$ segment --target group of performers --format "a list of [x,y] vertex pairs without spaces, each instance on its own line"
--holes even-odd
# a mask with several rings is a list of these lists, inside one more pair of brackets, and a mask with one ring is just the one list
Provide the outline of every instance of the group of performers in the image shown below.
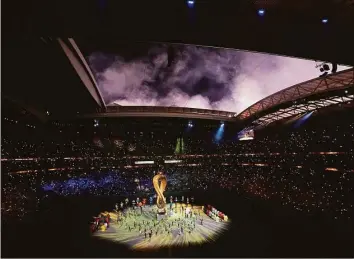
[[172,196],[170,196],[170,203],[173,203],[173,198],[175,201],[175,203],[179,202],[183,203],[186,202],[187,204],[192,203],[190,204],[194,204],[194,197],[192,196],[191,198],[187,197],[186,196],[186,200],[184,196],[181,196],[181,199],[178,199],[177,195],[175,198]]
[[[165,229],[167,233],[171,232],[173,227],[179,226],[183,234],[183,229],[187,229],[191,231],[195,228],[195,223],[187,223],[190,221],[196,222],[200,213],[204,209],[198,210],[193,210],[194,197],[191,198],[182,196],[180,198],[176,197],[170,196],[169,213],[171,216],[174,212],[180,215],[179,223],[178,221],[174,226],[172,222],[166,225],[164,220],[162,224],[164,227],[160,229],[155,229],[157,223],[149,223],[150,228],[145,231],[137,222],[132,225],[126,226],[129,231],[132,231],[138,229],[144,233],[148,237],[154,232],[159,233]],[[91,225],[91,231],[94,232],[98,230],[103,231],[107,230],[113,218],[118,224],[126,221],[125,219],[135,218],[143,214],[147,205],[147,198],[140,199],[139,197],[131,201],[127,198],[115,204],[114,212],[111,216],[109,212],[101,213],[98,217],[94,217],[94,220]],[[149,213],[152,213],[155,222],[157,220],[157,209],[151,207],[154,201],[154,197],[149,197],[150,208]],[[182,202],[178,207],[177,204],[178,201]],[[198,223],[203,224],[202,220]]]
[[187,209],[181,207],[179,212],[177,216],[172,218],[166,218],[161,220],[157,220],[154,216],[156,212],[153,210],[146,213],[151,213],[151,217],[148,218],[150,219],[142,220],[138,218],[139,214],[132,208],[128,208],[123,216],[119,220],[119,227],[123,228],[131,232],[136,232],[136,236],[141,236],[150,241],[152,237],[170,236],[174,234],[180,235],[187,234],[192,234],[198,224],[203,226],[203,220],[200,215],[200,210]]
[[208,204],[204,210],[205,214],[209,216],[211,218],[218,222],[223,221],[228,221],[228,216],[226,216],[223,212],[219,211],[215,208]]
[[110,213],[106,212],[104,213],[99,213],[101,214],[97,217],[94,217],[94,221],[91,224],[91,232],[95,232],[99,230],[104,231],[108,228],[111,222]]
[[[132,201],[129,200],[129,198],[124,199],[124,200],[119,203],[116,203],[115,207],[115,211],[122,210],[126,208],[131,205],[133,208],[138,207],[146,206],[147,204],[147,198],[142,198],[141,200],[138,196],[136,199],[132,199]],[[176,196],[177,197],[170,196],[170,204],[174,203],[173,202],[177,203],[179,202],[189,204],[194,204],[194,197],[187,197],[181,196],[180,199]],[[154,201],[155,198],[156,200],[156,195],[154,196],[150,196],[149,199],[149,204],[152,205],[153,205]]]

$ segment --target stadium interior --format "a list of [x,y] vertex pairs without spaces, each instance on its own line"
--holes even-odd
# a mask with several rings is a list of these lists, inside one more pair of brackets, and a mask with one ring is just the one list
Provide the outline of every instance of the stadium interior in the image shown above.
[[[32,36],[10,37],[4,42],[1,105],[1,175],[2,257],[331,257],[353,257],[354,169],[354,59],[344,53],[352,39],[337,39],[344,44],[336,51],[324,50],[329,42],[318,48],[309,44],[298,50],[289,44],[272,48],[266,39],[261,47],[252,42],[253,35],[235,45],[230,41],[212,42],[202,35],[199,42],[188,34],[196,30],[190,28],[184,45],[156,36],[154,31],[150,36],[159,44],[151,48],[152,40],[127,40],[123,42],[105,37],[36,37],[16,21],[8,22],[20,32],[27,31]],[[321,61],[316,75],[305,80],[296,79],[298,71],[290,71],[295,83],[285,80],[285,84],[234,110],[213,98],[222,87],[219,81],[200,80],[205,87],[192,90],[210,101],[210,106],[186,105],[178,100],[172,106],[169,90],[165,86],[166,82],[185,89],[183,84],[192,84],[191,76],[179,82],[178,77],[189,72],[178,67],[187,55],[190,60],[204,60],[214,70],[212,57],[217,50],[217,62],[226,57],[228,66],[234,66],[233,60],[244,59],[249,50]],[[288,6],[277,1],[258,1],[250,7],[241,0],[237,10],[248,10],[243,17],[252,26],[258,18],[265,19],[264,32],[270,30],[279,19],[286,19],[288,26],[293,26],[296,14],[303,12],[308,26],[328,26],[321,15],[329,13],[329,34],[341,24],[351,24],[353,7],[351,1],[329,1],[311,15],[315,1],[302,1]],[[216,6],[212,1],[200,1],[199,17],[189,14],[199,5],[196,0],[173,6],[189,18],[197,20],[196,29],[213,25],[206,18],[208,6]],[[107,23],[118,4],[111,1],[89,1],[88,13],[99,20],[94,29]],[[130,71],[124,73],[124,80],[114,74],[122,68],[138,67],[137,71],[147,75],[163,56],[163,65],[135,88],[132,78],[137,75]],[[35,4],[32,12],[38,16],[28,21],[36,29],[42,11],[52,7],[45,4],[41,9]],[[123,93],[116,94],[109,84],[113,79],[128,84]],[[154,186],[153,179],[160,174],[164,175],[167,186]],[[228,11],[226,21],[230,21],[230,6],[214,10],[220,17]],[[319,36],[306,34],[308,43],[324,36],[317,30]],[[136,93],[142,91],[154,101],[149,103]],[[117,58],[117,44],[126,56]],[[190,67],[191,73],[209,73],[208,69],[197,71]],[[288,17],[275,14],[292,9]],[[237,73],[225,65],[228,74]],[[307,26],[292,27],[299,32]],[[64,7],[58,4],[57,16]],[[256,63],[253,73],[260,73]],[[72,18],[74,11],[69,11],[68,20]],[[178,225],[177,233],[170,224]],[[160,9],[153,5],[151,13]],[[222,74],[219,70],[209,78]],[[135,58],[150,54],[147,59]],[[319,25],[311,23],[318,18]],[[67,21],[61,26],[70,27]],[[216,50],[209,45],[221,47]],[[94,24],[92,16],[88,22]]]

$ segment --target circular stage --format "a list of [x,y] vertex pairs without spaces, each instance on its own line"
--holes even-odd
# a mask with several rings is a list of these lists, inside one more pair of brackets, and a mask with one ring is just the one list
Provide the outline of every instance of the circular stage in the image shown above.
[[132,208],[128,208],[122,212],[117,213],[113,212],[109,213],[111,221],[107,229],[103,228],[94,233],[94,236],[119,243],[124,244],[132,249],[155,249],[163,247],[180,246],[187,246],[215,241],[219,235],[229,228],[230,224],[230,220],[224,221],[215,220],[204,214],[202,206],[194,206],[183,204],[174,204],[173,209],[168,206],[166,215],[159,215],[157,205]]

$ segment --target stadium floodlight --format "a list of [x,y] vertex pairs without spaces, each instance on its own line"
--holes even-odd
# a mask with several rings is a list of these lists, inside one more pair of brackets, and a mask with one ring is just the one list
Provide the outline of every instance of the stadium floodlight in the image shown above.
[[215,133],[214,138],[215,143],[219,144],[223,137],[225,129],[225,124],[222,120],[220,123],[221,123],[219,127]]
[[323,65],[320,69],[321,72],[327,71],[331,70],[330,69],[328,64],[323,64]]
[[189,128],[193,127],[193,125],[192,121],[190,121],[189,120],[188,125]]
[[324,62],[323,62],[320,64],[316,65],[317,69],[318,67],[319,69],[322,74],[319,76],[322,77],[328,75],[329,72],[334,73],[336,73],[338,68],[338,67],[337,63],[333,62],[331,63],[332,69],[330,69],[330,67],[328,63]]
[[195,2],[194,0],[188,0],[187,3],[188,7],[192,8],[194,6]]
[[259,16],[264,16],[265,14],[265,10],[263,9],[259,9],[257,13],[258,13]]

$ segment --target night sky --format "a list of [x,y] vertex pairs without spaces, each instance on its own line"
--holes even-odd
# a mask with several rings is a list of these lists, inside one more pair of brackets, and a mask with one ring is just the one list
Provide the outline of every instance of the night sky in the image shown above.
[[[320,72],[315,66],[319,63],[315,61],[228,49],[195,46],[191,45],[143,44],[128,44],[120,44],[115,48],[95,50],[88,54],[87,59],[96,78],[100,90],[106,104],[133,105],[173,106],[212,109],[239,112],[263,98],[275,92],[293,85],[319,76]],[[345,69],[347,67],[339,67],[338,71]]]

